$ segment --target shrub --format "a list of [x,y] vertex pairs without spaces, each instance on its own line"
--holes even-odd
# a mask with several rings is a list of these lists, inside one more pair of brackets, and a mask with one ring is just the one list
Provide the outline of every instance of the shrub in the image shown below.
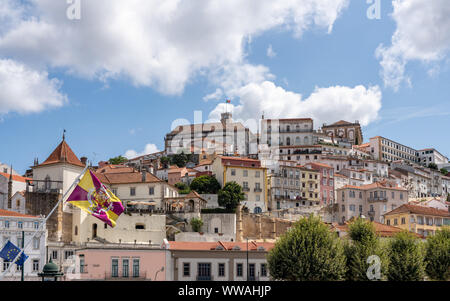
[[426,272],[431,279],[444,281],[446,280],[450,280],[450,228],[446,227],[439,231],[437,231],[435,235],[428,238],[426,245],[426,252],[425,256]]

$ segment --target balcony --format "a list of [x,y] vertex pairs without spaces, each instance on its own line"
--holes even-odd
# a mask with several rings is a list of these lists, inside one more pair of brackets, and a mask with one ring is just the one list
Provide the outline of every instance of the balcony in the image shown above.
[[251,191],[250,190],[250,188],[248,187],[242,187],[242,191],[247,192]]
[[371,197],[373,198],[368,198],[368,202],[385,202],[389,201],[387,199],[387,197]]
[[202,276],[198,275],[196,278],[197,281],[213,281],[213,277],[211,275],[207,276]]
[[133,273],[124,276],[123,273],[105,273],[105,280],[110,281],[115,281],[113,280],[122,281],[141,281],[146,280],[146,272],[140,272],[138,273]]
[[262,192],[262,189],[260,188],[254,188],[254,192]]

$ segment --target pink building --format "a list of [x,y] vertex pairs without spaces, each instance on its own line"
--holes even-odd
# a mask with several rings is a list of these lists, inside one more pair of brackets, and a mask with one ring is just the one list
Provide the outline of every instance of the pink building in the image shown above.
[[103,244],[96,246],[93,244],[89,244],[84,248],[76,251],[79,261],[75,272],[79,273],[79,280],[87,280],[112,281],[116,280],[123,281],[166,281],[166,260],[169,260],[170,256],[167,250],[165,250],[146,245]]
[[320,172],[320,193],[321,205],[329,205],[334,203],[335,190],[334,189],[334,168],[326,164],[322,163],[309,163],[304,165],[313,169]]

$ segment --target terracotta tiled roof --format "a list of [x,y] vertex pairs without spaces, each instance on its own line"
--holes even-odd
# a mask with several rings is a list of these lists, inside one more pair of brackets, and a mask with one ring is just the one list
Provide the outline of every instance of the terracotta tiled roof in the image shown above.
[[132,167],[131,167],[124,165],[114,165],[110,164],[96,170],[96,173],[128,173],[133,172],[136,170]]
[[[402,229],[397,227],[391,226],[376,222],[372,222],[373,225],[375,229],[376,234],[381,237],[392,237],[397,234],[405,230]],[[336,223],[332,223],[332,228],[338,229],[340,231],[347,232],[348,234],[349,228],[349,224],[352,222],[346,222],[345,224],[341,225]],[[422,239],[422,236],[418,234],[414,233],[413,234],[418,237]]]
[[84,167],[84,166],[66,142],[63,140],[57,147],[43,163],[38,166],[43,166],[52,164],[61,163],[66,163],[82,167]]
[[408,191],[407,190],[401,187],[396,186],[398,187],[393,186],[385,185],[379,182],[375,182],[377,183],[368,184],[360,186],[346,185],[339,189],[347,189],[345,188],[364,190],[368,190],[377,188],[393,190],[406,191]]
[[313,163],[308,163],[312,166],[317,166],[325,168],[333,169],[334,168],[329,165],[324,163],[315,162]]
[[[169,241],[170,250],[191,250],[206,251],[215,250],[221,247],[222,248],[228,251],[232,251],[235,247],[239,247],[241,251],[247,251],[247,242],[221,242],[223,241],[216,242],[189,242]],[[267,251],[271,250],[274,246],[274,243],[264,243],[249,241],[248,246],[248,251],[257,251],[259,247],[263,247]]]
[[383,215],[389,215],[401,213],[410,213],[428,215],[435,216],[450,217],[450,212],[447,210],[442,210],[430,207],[421,206],[415,205],[405,204]]
[[[12,180],[17,182],[21,182],[25,183],[27,180],[31,182],[33,180],[30,178],[28,178],[16,175],[12,175]],[[0,171],[0,175],[5,177],[8,181],[10,178],[10,174],[5,173],[1,173]]]
[[150,173],[146,172],[146,181],[142,183],[142,173],[134,171],[136,172],[113,173],[95,173],[99,180],[104,183],[111,184],[116,184],[147,183],[152,183],[163,182],[163,181]]
[[37,218],[38,216],[27,215],[19,213],[12,211],[11,211],[0,209],[0,216],[3,217],[22,217],[33,218]]

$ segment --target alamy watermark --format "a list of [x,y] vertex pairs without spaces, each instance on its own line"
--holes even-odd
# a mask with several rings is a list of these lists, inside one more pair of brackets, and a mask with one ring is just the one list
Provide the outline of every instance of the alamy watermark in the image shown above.
[[81,18],[81,0],[67,0],[67,4],[69,5],[66,11],[67,18],[70,20],[80,20]]
[[379,20],[381,19],[381,0],[366,0],[366,3],[371,5],[369,7],[367,10],[367,18],[371,19],[372,20],[376,19]]
[[367,270],[366,274],[369,280],[381,280],[381,262],[380,257],[376,255],[373,255],[369,257],[368,256],[367,263],[371,265],[369,267]]

